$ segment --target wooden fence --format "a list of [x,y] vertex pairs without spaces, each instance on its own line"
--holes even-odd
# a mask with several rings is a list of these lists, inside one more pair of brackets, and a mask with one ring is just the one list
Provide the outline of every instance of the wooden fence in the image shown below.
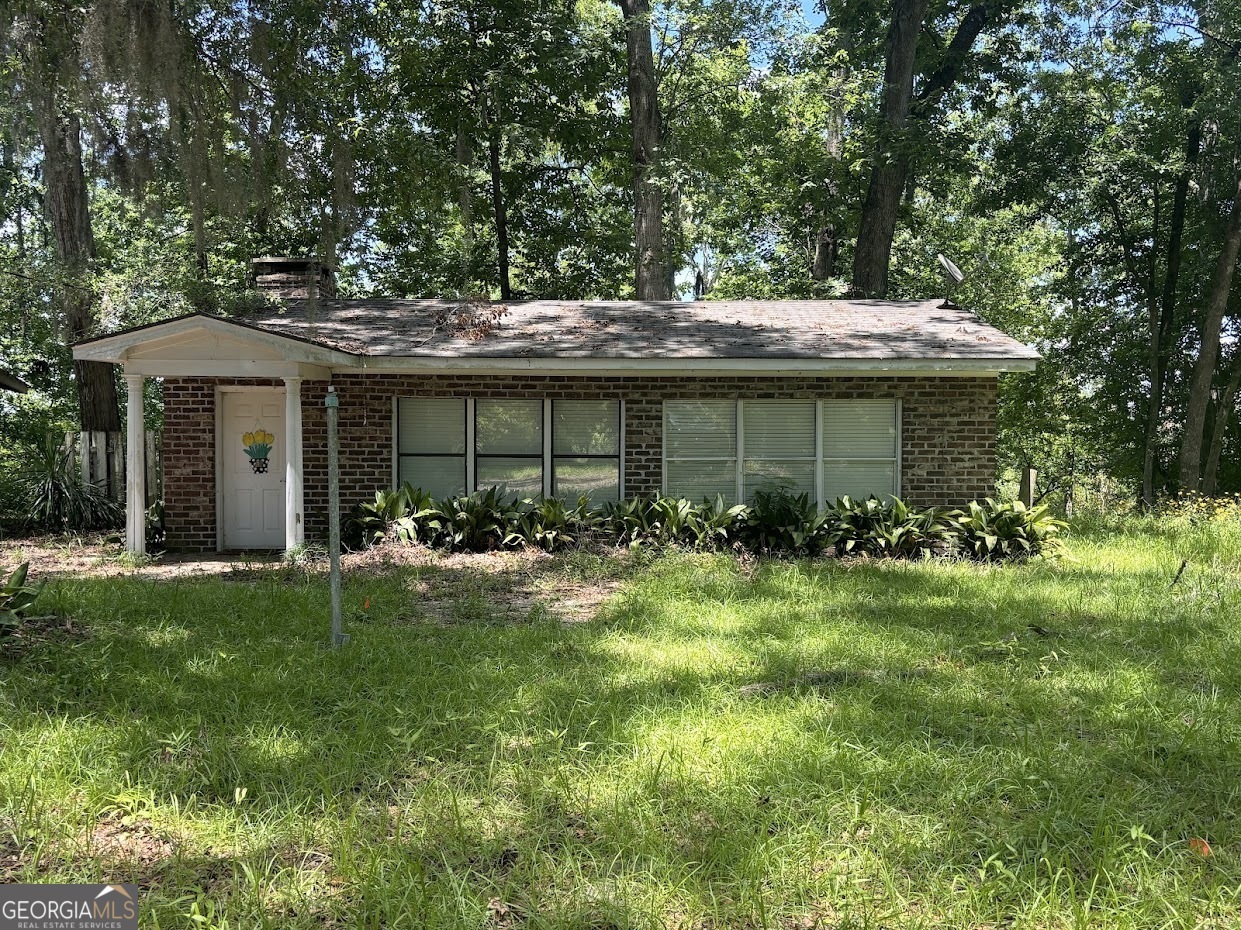
[[[80,472],[82,482],[97,486],[118,502],[126,499],[126,434],[122,432],[86,431],[77,432],[70,431],[65,434],[63,449]],[[145,465],[145,504],[148,508],[154,502],[162,499],[162,472],[161,433],[146,430],[144,451]]]

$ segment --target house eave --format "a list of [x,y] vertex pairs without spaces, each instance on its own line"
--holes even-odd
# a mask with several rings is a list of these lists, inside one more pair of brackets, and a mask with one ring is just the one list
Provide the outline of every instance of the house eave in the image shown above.
[[360,357],[360,364],[334,368],[338,374],[387,373],[551,374],[564,375],[633,376],[642,374],[706,376],[710,375],[733,376],[750,373],[786,376],[832,376],[925,375],[995,377],[1006,372],[1028,372],[1036,369],[1038,358],[943,359],[775,358],[472,358],[450,357],[368,357]]

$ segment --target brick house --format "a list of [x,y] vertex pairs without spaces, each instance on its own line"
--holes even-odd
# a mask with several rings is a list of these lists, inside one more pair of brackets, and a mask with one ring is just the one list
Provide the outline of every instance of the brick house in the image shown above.
[[[336,300],[329,274],[316,263],[287,259],[256,260],[256,282],[282,299],[244,320],[196,314],[102,337],[76,346],[74,357],[122,364],[128,385],[131,448],[141,450],[142,381],[162,378],[165,527],[170,548],[201,551],[289,546],[326,534],[327,492],[324,397],[331,384],[339,398],[342,507],[406,480],[439,495],[495,486],[515,495],[589,496],[594,503],[653,493],[746,500],[759,488],[785,486],[826,504],[843,495],[896,495],[919,505],[954,505],[992,493],[995,476],[995,406],[999,374],[1034,369],[1038,353],[945,301],[717,301],[693,302]],[[130,511],[127,544],[139,552],[144,545],[141,507]],[[141,451],[129,458],[129,480],[142,487]]]

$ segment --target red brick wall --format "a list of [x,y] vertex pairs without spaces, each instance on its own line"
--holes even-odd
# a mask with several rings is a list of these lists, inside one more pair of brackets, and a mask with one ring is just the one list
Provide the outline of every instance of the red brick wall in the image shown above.
[[[995,410],[997,381],[993,378],[881,377],[827,378],[725,377],[721,378],[413,375],[339,374],[333,382],[340,397],[341,503],[347,508],[392,483],[392,398],[411,395],[572,399],[612,398],[625,400],[625,486],[627,495],[659,492],[662,479],[662,400],[687,397],[746,398],[899,398],[902,402],[902,497],[911,503],[952,505],[993,494],[995,474]],[[164,450],[166,523],[169,547],[193,550],[216,548],[214,468],[214,379],[165,379]],[[326,455],[323,399],[328,383],[303,381],[304,455],[307,539],[326,534]],[[228,382],[260,384],[270,381]]]

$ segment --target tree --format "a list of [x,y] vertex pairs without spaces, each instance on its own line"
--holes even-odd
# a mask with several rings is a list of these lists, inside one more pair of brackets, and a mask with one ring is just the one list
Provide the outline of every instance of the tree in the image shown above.
[[639,300],[666,300],[671,298],[670,280],[664,260],[664,199],[658,175],[663,143],[663,127],[659,101],[651,34],[651,6],[649,0],[618,0],[625,22],[627,61],[627,91],[632,142],[631,148],[635,263],[635,292]]
[[[20,85],[28,95],[43,154],[44,209],[52,230],[61,278],[60,299],[64,341],[69,345],[95,334],[97,297],[91,278],[95,253],[82,148],[81,103],[71,95],[82,67],[78,38],[82,26],[81,17],[68,9],[48,9],[33,3],[22,6],[13,18],[4,23],[6,33],[15,39],[13,50],[21,63]],[[75,361],[73,365],[81,429],[118,431],[121,426],[115,379],[110,364]]]
[[[902,196],[906,196],[915,157],[927,149],[926,131],[943,100],[966,71],[976,41],[985,28],[995,26],[1012,17],[1020,4],[1007,0],[984,0],[969,7],[956,23],[951,40],[937,47],[934,53],[923,52],[923,80],[915,95],[914,81],[923,31],[930,11],[928,0],[892,0],[885,50],[885,63],[879,122],[866,197],[862,207],[857,244],[854,253],[852,291],[859,296],[880,297],[886,296],[892,243]],[[936,27],[941,19],[951,19],[942,11],[935,11]]]
[[1179,482],[1182,489],[1199,491],[1203,467],[1202,445],[1211,388],[1219,358],[1221,329],[1228,307],[1236,268],[1241,251],[1241,179],[1234,191],[1227,227],[1211,281],[1206,312],[1200,329],[1200,347],[1193,366],[1185,415],[1184,434],[1179,462]]

